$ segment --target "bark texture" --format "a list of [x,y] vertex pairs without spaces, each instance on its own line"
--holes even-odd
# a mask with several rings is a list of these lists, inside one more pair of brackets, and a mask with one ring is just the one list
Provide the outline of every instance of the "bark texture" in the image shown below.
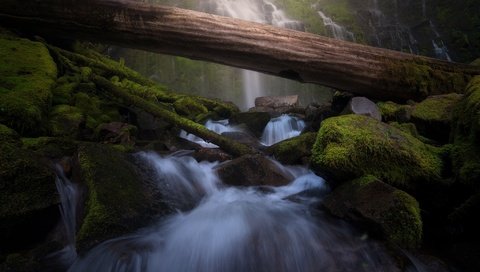
[[480,73],[480,68],[464,64],[452,63],[429,58],[332,39],[307,33],[278,28],[271,26],[181,9],[125,0],[49,0],[35,1],[1,0],[0,5],[0,24],[40,34],[98,41],[162,53],[210,61],[232,66],[254,70],[304,82],[315,83],[379,99],[400,101],[409,99],[420,100],[429,95],[453,92],[461,92],[471,77]]

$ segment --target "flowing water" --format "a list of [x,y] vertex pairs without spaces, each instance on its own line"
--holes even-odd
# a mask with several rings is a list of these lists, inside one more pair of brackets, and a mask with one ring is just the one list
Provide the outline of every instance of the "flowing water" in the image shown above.
[[[318,205],[329,191],[325,181],[305,168],[297,167],[284,168],[296,177],[288,186],[267,188],[234,188],[223,185],[218,179],[214,171],[217,164],[198,163],[183,153],[163,157],[153,153],[141,153],[137,155],[145,164],[154,166],[159,188],[164,188],[172,185],[171,189],[188,192],[196,204],[193,210],[182,210],[176,214],[134,234],[107,241],[93,249],[84,257],[75,262],[69,271],[169,271],[184,272],[199,271],[211,272],[220,271],[348,271],[386,271],[394,265],[392,261],[377,244],[370,242],[361,234],[356,232],[343,222],[331,219],[321,211],[310,209]],[[172,201],[182,198],[172,197]]]
[[[215,132],[218,134],[222,134],[224,132],[242,132],[242,129],[235,126],[230,125],[228,120],[217,120],[219,121],[208,120],[205,124],[206,128]],[[218,146],[209,142],[207,142],[195,135],[186,132],[186,131],[182,130],[179,135],[180,137],[196,143],[204,147],[209,148],[218,148]]]
[[335,22],[321,11],[317,11],[329,33],[333,38],[343,40],[355,42],[355,37],[353,33],[349,31],[344,27],[340,25]]
[[269,146],[284,140],[294,137],[298,136],[306,126],[304,121],[296,117],[284,114],[279,117],[271,119],[266,126],[262,135],[261,140],[262,144]]

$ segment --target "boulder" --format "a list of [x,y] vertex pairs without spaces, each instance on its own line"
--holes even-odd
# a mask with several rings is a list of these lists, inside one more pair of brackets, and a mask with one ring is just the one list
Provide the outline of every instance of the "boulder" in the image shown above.
[[344,92],[336,91],[333,95],[332,99],[332,103],[331,107],[332,111],[336,113],[337,114],[341,113],[345,108],[350,100],[354,97],[353,94],[352,94],[348,92]]
[[216,171],[222,181],[226,184],[236,186],[258,186],[262,185],[279,186],[287,184],[294,179],[293,177],[280,169],[278,165],[261,155],[246,155],[224,163],[216,167]]
[[334,215],[347,220],[366,226],[369,231],[375,234],[382,236],[391,244],[407,249],[417,248],[421,245],[422,235],[422,223],[419,205],[417,201],[411,196],[405,192],[397,189],[381,181],[373,176],[366,176],[343,184],[332,192],[324,201],[323,205]]
[[230,120],[230,123],[236,125],[245,124],[249,131],[253,133],[257,137],[261,136],[265,127],[271,118],[269,113],[263,112],[242,112],[233,115]]
[[133,146],[135,143],[135,135],[138,129],[134,126],[126,123],[118,122],[112,122],[108,123],[105,123],[98,126],[96,130],[96,133],[99,140],[105,143],[118,144],[129,145]]
[[316,139],[317,133],[312,132],[308,132],[299,136],[282,141],[267,148],[266,153],[275,157],[275,159],[285,164],[304,164],[309,162],[311,154],[311,151]]
[[410,122],[411,117],[412,107],[411,105],[402,105],[389,101],[385,102],[381,102],[377,103],[377,106],[382,116],[383,121],[386,122],[396,122],[403,123]]
[[451,129],[451,123],[455,106],[459,103],[462,97],[462,94],[450,93],[452,94],[430,96],[423,101],[414,106],[411,115],[411,120],[416,126],[419,133],[428,138],[444,143],[448,143]]
[[133,231],[148,224],[152,218],[162,212],[161,199],[156,199],[159,194],[155,196],[145,184],[140,173],[126,154],[117,151],[103,144],[83,143],[79,145],[72,172],[73,179],[77,179],[88,188],[88,192],[85,202],[85,214],[77,234],[77,248],[81,251],[88,249],[101,242]]
[[48,163],[44,161],[33,152],[23,149],[16,133],[0,123],[0,169],[0,255],[13,251],[18,251],[27,249],[38,243],[43,242],[60,220],[60,212],[58,206],[60,202],[55,183],[55,173]]
[[307,122],[307,126],[306,130],[310,131],[314,131],[316,132],[320,128],[321,122],[327,118],[334,116],[335,114],[331,109],[331,104],[324,104],[320,105],[314,104],[312,103],[305,108],[305,119],[303,119]]
[[361,115],[368,116],[377,120],[379,121],[383,120],[380,112],[376,104],[367,98],[365,97],[353,97],[348,103],[344,110],[343,109],[342,114],[356,114]]
[[44,44],[14,37],[1,35],[0,41],[0,123],[6,124],[20,133],[35,136],[45,132],[44,122],[47,116],[47,110],[50,106],[52,95],[51,90],[55,83],[57,75],[57,67]]
[[231,158],[233,157],[229,154],[220,149],[216,148],[200,148],[194,152],[192,156],[199,162],[203,161],[216,162],[216,161],[221,162],[222,162],[233,159]]
[[255,107],[266,107],[275,109],[279,108],[289,107],[287,108],[299,106],[298,105],[298,95],[290,95],[288,96],[271,96],[257,97],[255,100]]
[[86,118],[85,117],[81,110],[76,107],[68,105],[56,105],[52,110],[50,114],[50,130],[52,136],[68,136],[74,138],[79,137],[80,131],[85,125]]
[[439,181],[442,169],[442,161],[440,155],[441,149],[425,144],[411,135],[372,118],[360,115],[343,115],[325,120],[320,129],[312,153],[311,166],[318,171],[324,171],[331,175],[336,181],[344,181],[370,174],[378,177],[388,184],[405,188],[413,188],[420,182]]
[[263,146],[259,141],[259,140],[248,133],[241,131],[232,131],[230,132],[223,132],[221,135],[234,140],[240,143],[248,145],[258,149],[262,148]]

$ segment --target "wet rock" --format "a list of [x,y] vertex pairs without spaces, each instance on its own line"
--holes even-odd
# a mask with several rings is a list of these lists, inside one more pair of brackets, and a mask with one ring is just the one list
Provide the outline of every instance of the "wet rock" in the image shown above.
[[214,148],[200,148],[200,149],[196,151],[193,155],[193,156],[198,162],[203,161],[216,162],[214,161],[222,162],[233,159],[231,155],[225,152],[220,149]]
[[311,151],[316,139],[317,133],[309,132],[293,138],[282,141],[270,147],[266,150],[267,154],[273,155],[275,159],[285,164],[303,164],[309,162],[311,154]]
[[233,115],[230,120],[230,123],[236,125],[245,124],[251,133],[252,132],[255,136],[260,137],[262,134],[265,127],[271,118],[269,113],[264,112],[244,112],[238,113]]
[[275,109],[285,107],[294,107],[298,106],[298,95],[290,95],[288,96],[271,96],[257,97],[255,100],[255,107],[267,107]]
[[138,129],[134,126],[126,123],[118,122],[111,122],[109,123],[105,123],[98,126],[96,130],[96,133],[99,140],[105,143],[118,144],[131,145],[135,145],[135,135]]
[[263,146],[259,141],[258,139],[248,133],[240,131],[233,131],[231,132],[223,132],[221,135],[234,140],[241,143],[251,146],[258,149],[262,148]]
[[368,117],[360,115],[344,115],[327,119],[323,122],[318,134],[317,139],[312,151],[311,166],[318,171],[325,171],[331,175],[334,180],[341,181],[348,180],[370,174],[378,177],[388,184],[404,189],[408,188],[412,189],[422,184],[439,182],[442,169],[441,149],[425,144],[411,135],[391,126]]
[[334,116],[335,114],[331,109],[332,104],[324,104],[320,105],[316,104],[311,104],[306,107],[305,112],[305,120],[308,124],[306,130],[310,131],[314,131],[316,132],[320,128],[321,122],[327,118]]
[[344,110],[348,103],[354,96],[354,95],[348,92],[344,92],[336,91],[333,96],[332,99],[332,103],[331,107],[332,111],[333,111],[338,114]]
[[287,184],[294,178],[288,174],[282,171],[275,163],[261,155],[246,155],[217,166],[216,171],[223,182],[229,185],[240,186],[253,186],[264,185],[279,186]]
[[411,115],[411,120],[416,126],[419,133],[428,138],[444,143],[448,143],[451,129],[451,123],[455,106],[460,102],[462,96],[461,94],[451,93],[453,94],[431,96],[426,98],[425,100],[415,105]]
[[346,107],[342,112],[342,114],[354,114],[368,116],[377,120],[380,121],[382,120],[382,116],[379,110],[374,102],[365,97],[353,97],[349,102]]
[[418,203],[412,196],[385,183],[372,176],[366,176],[343,184],[332,192],[324,201],[324,206],[333,214],[341,218],[365,225],[371,233],[383,236],[390,243],[400,247],[410,249],[420,247],[422,238],[422,222]]

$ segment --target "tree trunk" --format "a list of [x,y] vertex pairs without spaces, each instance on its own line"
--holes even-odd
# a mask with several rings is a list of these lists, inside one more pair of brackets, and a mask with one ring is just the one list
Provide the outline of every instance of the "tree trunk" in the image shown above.
[[303,82],[315,83],[379,99],[400,101],[410,99],[419,100],[429,95],[456,91],[461,92],[470,78],[474,75],[480,74],[480,68],[467,65],[447,62],[429,58],[332,39],[311,34],[187,10],[124,0],[46,0],[38,1],[0,0],[0,24],[42,34],[98,41],[162,53],[210,61],[232,66],[248,69],[297,80]]
[[214,132],[195,122],[181,116],[173,112],[164,109],[138,96],[132,95],[128,91],[116,86],[106,79],[100,76],[93,75],[92,80],[98,87],[122,99],[125,103],[130,104],[142,109],[156,117],[160,118],[182,129],[218,146],[228,153],[236,157],[248,154],[255,154],[260,152],[251,147],[237,142],[236,141],[225,137]]

